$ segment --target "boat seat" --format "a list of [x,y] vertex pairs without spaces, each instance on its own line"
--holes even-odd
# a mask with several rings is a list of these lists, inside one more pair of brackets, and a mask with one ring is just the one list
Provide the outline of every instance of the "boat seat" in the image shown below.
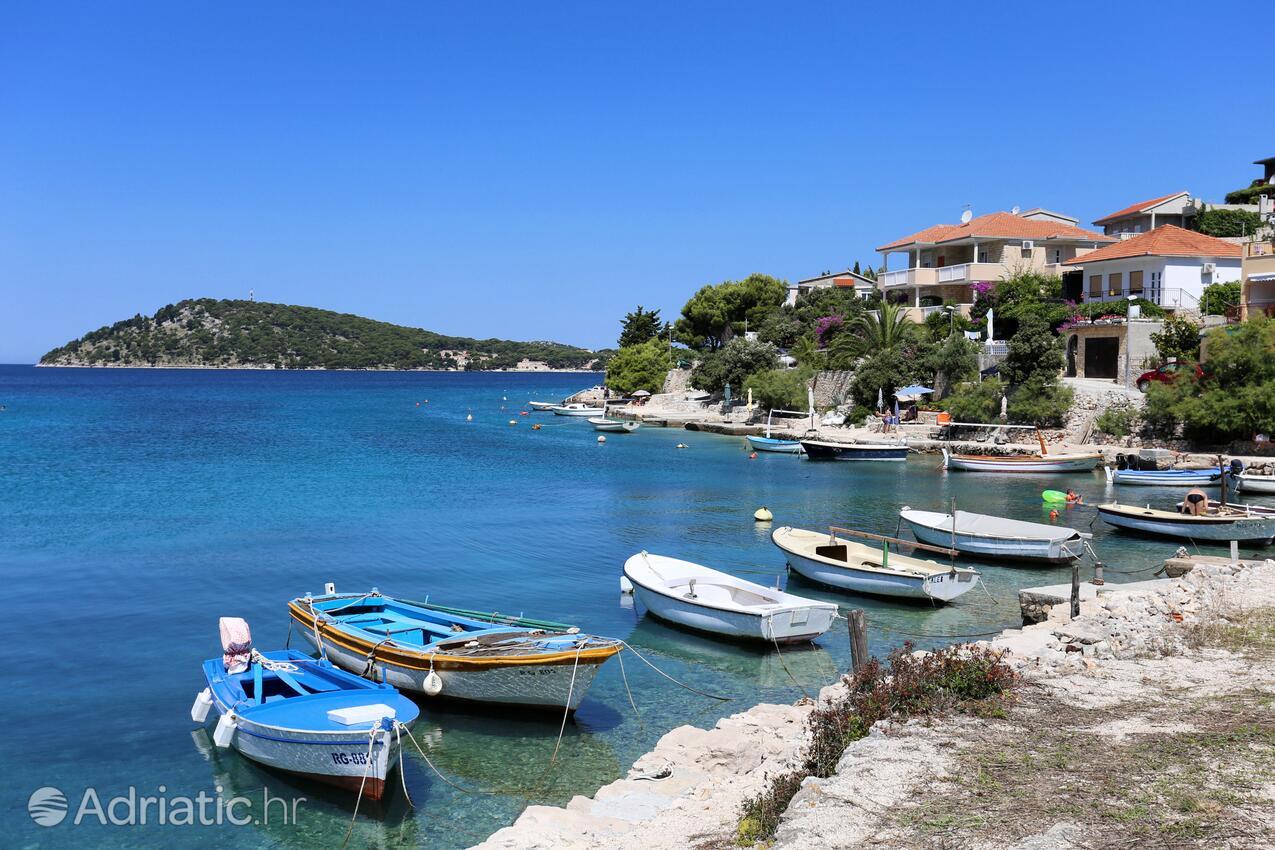
[[365,630],[377,633],[387,634],[391,632],[401,633],[406,630],[414,630],[419,629],[423,632],[441,637],[453,637],[462,633],[454,632],[448,627],[440,624],[404,617],[396,617],[386,622],[382,622],[378,624],[362,626]]

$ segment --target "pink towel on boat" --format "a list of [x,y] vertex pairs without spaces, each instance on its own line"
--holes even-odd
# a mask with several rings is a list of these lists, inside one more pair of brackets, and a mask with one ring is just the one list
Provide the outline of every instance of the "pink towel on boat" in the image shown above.
[[227,672],[231,674],[241,673],[247,669],[252,645],[250,630],[245,619],[234,617],[222,617],[219,621],[220,634],[223,651],[223,662]]

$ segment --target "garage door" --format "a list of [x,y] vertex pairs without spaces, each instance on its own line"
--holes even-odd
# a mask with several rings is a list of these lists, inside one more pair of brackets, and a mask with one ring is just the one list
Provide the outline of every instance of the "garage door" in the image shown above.
[[1091,338],[1085,341],[1085,353],[1084,357],[1085,377],[1090,378],[1100,378],[1113,379],[1117,377],[1118,373],[1119,339],[1115,338]]

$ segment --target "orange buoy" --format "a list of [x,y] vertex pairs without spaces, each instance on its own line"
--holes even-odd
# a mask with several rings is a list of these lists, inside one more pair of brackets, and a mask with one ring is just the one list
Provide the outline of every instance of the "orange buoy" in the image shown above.
[[532,429],[537,431],[541,429],[541,424],[537,423],[532,425]]

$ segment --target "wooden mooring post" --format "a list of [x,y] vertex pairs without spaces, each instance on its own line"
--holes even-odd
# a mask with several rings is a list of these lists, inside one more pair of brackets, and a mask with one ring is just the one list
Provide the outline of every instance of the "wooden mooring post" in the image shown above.
[[866,621],[865,612],[861,609],[853,609],[849,612],[848,625],[853,673],[858,673],[869,659],[866,631]]
[[1080,615],[1080,577],[1079,560],[1072,562],[1072,568],[1070,604],[1070,615],[1073,620]]

